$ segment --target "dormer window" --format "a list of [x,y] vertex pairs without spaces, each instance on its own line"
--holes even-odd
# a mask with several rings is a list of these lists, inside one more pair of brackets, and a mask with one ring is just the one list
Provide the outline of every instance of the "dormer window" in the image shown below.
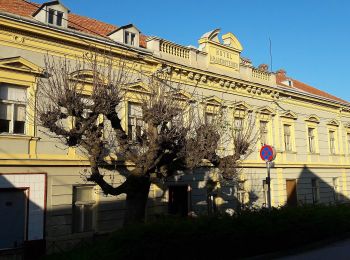
[[33,17],[37,20],[43,23],[63,28],[67,28],[68,26],[68,15],[69,11],[65,6],[60,3],[60,1],[52,1],[44,3],[33,13]]
[[63,14],[63,12],[57,11],[56,23],[58,26],[62,26]]
[[140,33],[139,29],[132,24],[127,24],[129,25],[122,26],[111,32],[107,34],[112,40],[125,44],[137,47],[139,47],[140,35]]
[[136,35],[135,33],[128,32],[130,31],[125,31],[124,43],[129,45],[133,45],[134,47],[135,43],[135,39]]
[[58,26],[62,26],[63,14],[63,12],[57,11],[53,9],[49,9],[48,14],[48,22],[49,24],[53,24]]
[[54,23],[54,19],[55,11],[54,9],[49,9],[48,16],[48,22],[49,24],[53,24]]

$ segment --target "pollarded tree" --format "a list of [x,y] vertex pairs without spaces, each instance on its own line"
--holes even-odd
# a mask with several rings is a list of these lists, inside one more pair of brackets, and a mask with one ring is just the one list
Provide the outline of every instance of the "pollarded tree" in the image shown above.
[[[205,160],[216,166],[225,178],[235,178],[243,157],[249,155],[255,142],[255,136],[250,123],[238,131],[232,127],[226,120],[225,108],[219,107],[211,121],[203,119],[201,102],[193,92],[192,99],[184,99],[179,97],[183,87],[172,80],[170,71],[159,70],[153,73],[143,73],[135,62],[130,61],[126,57],[118,58],[94,52],[87,57],[72,60],[47,57],[45,61],[46,78],[41,80],[38,85],[36,108],[37,122],[69,147],[77,147],[84,151],[90,163],[90,171],[86,179],[99,185],[105,194],[115,195],[126,194],[126,207],[125,224],[143,220],[151,182],[154,179],[165,179],[180,170],[197,168]],[[106,167],[112,166],[121,161],[131,162],[134,166],[127,175],[125,182],[115,188],[105,180],[101,170]],[[134,99],[135,104],[129,108],[135,116],[128,124],[122,123],[122,114],[120,110],[129,99]],[[226,155],[219,152],[224,135],[227,141],[234,143],[233,153]],[[130,87],[137,82],[142,82],[144,89],[131,95]]]

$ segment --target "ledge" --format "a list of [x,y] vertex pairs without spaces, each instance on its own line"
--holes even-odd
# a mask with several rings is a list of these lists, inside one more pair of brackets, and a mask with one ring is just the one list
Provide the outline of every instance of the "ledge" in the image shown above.
[[40,140],[40,137],[28,136],[29,135],[19,134],[11,134],[5,133],[7,134],[0,134],[0,139],[14,139],[35,140]]

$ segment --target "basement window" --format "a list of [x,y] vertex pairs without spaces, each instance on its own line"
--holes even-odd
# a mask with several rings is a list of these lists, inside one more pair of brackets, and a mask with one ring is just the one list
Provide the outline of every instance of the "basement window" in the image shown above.
[[93,229],[94,218],[93,209],[96,202],[94,199],[94,194],[93,192],[94,186],[86,185],[77,186],[73,187],[73,232],[76,233],[92,231]]

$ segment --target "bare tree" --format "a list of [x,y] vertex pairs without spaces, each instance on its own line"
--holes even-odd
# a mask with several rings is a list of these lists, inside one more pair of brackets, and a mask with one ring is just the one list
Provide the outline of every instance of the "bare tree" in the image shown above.
[[[40,80],[38,85],[36,111],[38,124],[48,129],[53,137],[58,138],[69,147],[79,147],[84,151],[90,163],[91,171],[87,179],[99,185],[105,194],[116,195],[126,193],[126,207],[125,224],[143,220],[151,181],[155,179],[165,179],[182,169],[194,169],[206,161],[219,168],[221,174],[226,178],[234,178],[244,157],[249,155],[256,139],[253,133],[253,124],[249,123],[237,132],[226,120],[226,107],[218,108],[211,123],[203,118],[201,102],[193,91],[191,99],[181,98],[182,85],[172,80],[170,71],[150,73],[144,73],[138,68],[137,63],[125,57],[116,58],[109,54],[100,54],[93,52],[87,57],[71,60],[46,57],[45,64],[47,78]],[[134,168],[127,174],[125,182],[117,187],[112,186],[104,178],[100,169],[115,165],[119,161],[133,162]],[[130,98],[130,87],[140,81],[145,86],[145,90],[133,94],[133,99],[138,105],[140,119],[133,123],[122,124],[122,116],[119,111]],[[233,144],[233,152],[228,155],[220,154],[220,140],[224,137]]]

